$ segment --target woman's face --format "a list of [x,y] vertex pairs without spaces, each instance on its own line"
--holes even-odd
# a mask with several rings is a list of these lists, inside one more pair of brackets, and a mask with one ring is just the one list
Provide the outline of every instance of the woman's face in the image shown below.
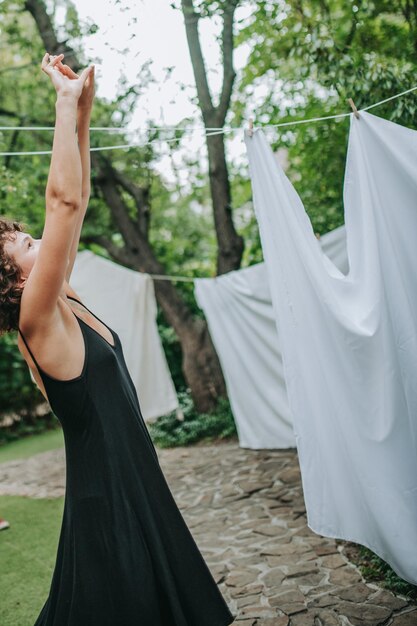
[[34,265],[41,243],[41,239],[36,240],[29,234],[25,232],[15,231],[13,234],[11,239],[4,244],[4,249],[15,261],[20,266],[22,273],[22,278],[27,279]]

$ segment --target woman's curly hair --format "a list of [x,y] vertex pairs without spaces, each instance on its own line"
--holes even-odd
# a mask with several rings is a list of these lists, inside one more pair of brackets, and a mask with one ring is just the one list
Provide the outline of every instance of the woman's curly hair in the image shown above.
[[23,232],[25,228],[25,224],[2,217],[0,219],[0,336],[10,331],[18,329],[18,325],[20,309],[20,305],[23,288],[19,286],[21,277],[21,269],[11,256],[4,250],[4,244],[13,239],[13,233],[19,232]]

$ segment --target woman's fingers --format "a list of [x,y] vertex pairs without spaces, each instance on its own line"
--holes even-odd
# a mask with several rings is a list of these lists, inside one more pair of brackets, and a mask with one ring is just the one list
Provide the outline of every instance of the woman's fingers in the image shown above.
[[81,80],[82,84],[84,84],[88,77],[93,71],[94,69],[94,65],[90,65],[92,66],[89,66],[83,70],[79,78]]
[[68,66],[64,65],[61,61],[59,61],[56,66],[60,71],[63,74],[69,77],[70,77],[68,71]]
[[44,71],[46,71],[46,68],[48,64],[49,58],[49,53],[45,53],[45,54],[42,60],[41,65],[41,69]]
[[48,52],[43,57],[41,66],[43,71],[44,71],[47,73],[49,73],[49,69],[51,57]]
[[[62,61],[64,54],[52,55],[45,53],[41,63],[41,67],[44,72],[48,74],[58,94],[62,93],[69,94],[79,99],[82,93],[85,101],[91,99],[90,94],[94,80],[94,65],[90,65],[83,70],[80,75],[76,74],[69,66],[63,64]],[[91,75],[91,81],[88,80]]]
[[52,70],[54,70],[57,63],[59,63],[64,58],[64,54],[56,55],[49,55],[49,53],[45,53],[45,54],[42,60],[41,66],[42,70],[48,73]]
[[64,64],[61,63],[63,62],[59,62],[58,65],[60,70],[67,76],[71,79],[75,79],[79,78],[78,74],[75,73],[68,65]]
[[75,72],[70,67],[66,66],[68,69],[68,75],[72,78],[74,79],[79,78],[79,75]]
[[53,68],[64,58],[64,54],[59,54],[61,55],[51,55],[49,65]]

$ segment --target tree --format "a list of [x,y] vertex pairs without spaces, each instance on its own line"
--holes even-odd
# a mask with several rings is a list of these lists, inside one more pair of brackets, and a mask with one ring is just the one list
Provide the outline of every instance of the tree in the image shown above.
[[[165,268],[156,256],[149,238],[149,232],[152,210],[151,186],[155,178],[146,159],[146,151],[131,149],[121,157],[111,159],[102,153],[92,152],[92,180],[95,197],[91,199],[91,204],[103,216],[103,205],[108,208],[110,215],[103,220],[108,227],[105,232],[88,223],[82,238],[83,243],[100,245],[112,259],[133,269],[154,274],[166,274]],[[219,361],[211,340],[205,320],[195,315],[180,292],[170,280],[155,281],[155,294],[165,318],[175,331],[182,348],[182,368],[197,410],[207,412],[215,407],[219,397],[226,395],[226,389]],[[65,60],[76,72],[82,67],[76,53],[66,41],[60,41],[57,37],[43,0],[26,0],[23,10],[32,16],[44,48],[57,54],[65,50]],[[24,102],[21,107],[22,111],[3,108],[0,114],[16,119],[21,123],[31,120],[31,124],[46,124],[45,115],[40,120],[30,114],[30,102]],[[109,108],[98,103],[98,111],[104,113],[102,122],[106,125],[110,121]],[[19,41],[17,21],[13,20],[10,32]],[[134,166],[126,162],[135,155]],[[138,164],[138,151],[142,158]],[[138,172],[142,167],[144,171],[139,176]]]
[[[194,5],[194,0],[181,0],[187,38],[197,90],[199,105],[201,110],[205,128],[223,128],[228,112],[236,73],[233,66],[233,56],[234,40],[233,34],[234,14],[240,0],[228,0],[214,3],[214,9],[209,5],[202,3],[197,11]],[[218,244],[217,275],[240,268],[244,245],[243,237],[236,232],[233,222],[231,207],[231,195],[229,177],[225,153],[224,134],[207,135],[210,189],[211,193],[215,226]],[[198,31],[198,23],[201,18],[210,13],[210,9],[221,13],[223,21],[222,38],[223,81],[218,105],[214,105],[208,82]]]
[[[257,111],[255,124],[272,124],[350,112],[347,98],[352,97],[359,109],[414,86],[416,71],[417,10],[413,2],[356,0],[347,2],[343,0],[260,0],[252,3],[254,11],[250,23],[238,32],[237,43],[249,45],[251,51],[237,90],[239,95],[232,104],[238,122],[247,115],[248,109]],[[316,231],[323,233],[344,223],[342,194],[349,120],[345,118],[287,127],[267,132],[273,146],[288,148],[288,174],[302,198]],[[417,122],[415,93],[380,106],[370,112],[414,128]],[[266,85],[266,96],[257,99],[257,90]]]

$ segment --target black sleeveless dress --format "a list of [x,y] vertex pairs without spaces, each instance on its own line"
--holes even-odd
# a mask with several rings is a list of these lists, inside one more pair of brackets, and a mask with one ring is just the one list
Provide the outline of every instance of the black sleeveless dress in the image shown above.
[[81,304],[112,333],[114,345],[73,312],[79,322],[85,345],[85,359],[81,375],[65,382],[52,377],[40,368],[22,333],[22,337],[40,373],[52,410],[62,424],[65,442],[66,462],[66,489],[64,510],[55,565],[49,595],[34,626],[227,626],[236,618],[230,611],[179,510],[161,469],[156,451],[141,413],[137,394],[126,365],[119,335]]

